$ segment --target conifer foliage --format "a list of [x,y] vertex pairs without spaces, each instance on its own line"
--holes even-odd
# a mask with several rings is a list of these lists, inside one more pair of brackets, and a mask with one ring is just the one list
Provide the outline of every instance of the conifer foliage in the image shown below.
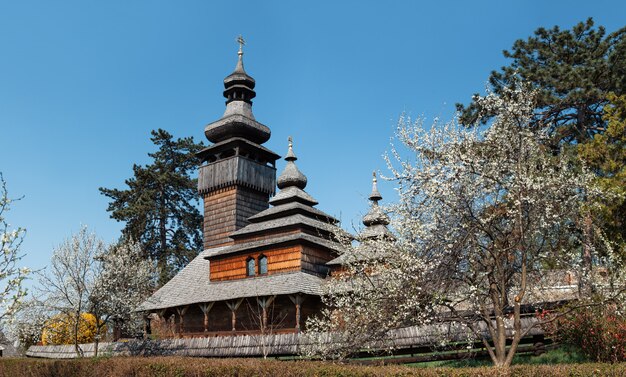
[[[540,28],[535,31],[534,36],[524,40],[517,40],[510,51],[503,51],[504,57],[512,59],[511,64],[491,73],[489,82],[494,94],[502,95],[505,87],[513,85],[518,80],[531,83],[538,94],[532,122],[535,127],[550,129],[553,145],[563,142],[568,143],[580,143],[592,138],[594,134],[604,132],[606,123],[603,117],[603,107],[608,103],[607,94],[613,92],[618,95],[626,93],[626,27],[620,29],[607,35],[605,28],[601,26],[594,29],[594,21],[590,18],[584,22],[580,22],[570,30],[561,30],[557,25],[550,29]],[[480,105],[479,97],[476,93],[473,101],[467,106],[456,104],[462,115],[460,122],[466,125],[471,125],[478,120],[484,123],[492,119],[495,114],[483,111]]]
[[202,216],[197,206],[197,180],[192,177],[199,162],[195,155],[202,147],[201,143],[195,143],[192,137],[174,139],[172,135],[163,129],[153,130],[151,140],[159,148],[156,152],[147,154],[154,160],[151,164],[143,166],[135,164],[133,168],[134,176],[125,181],[128,188],[124,190],[100,188],[101,193],[112,199],[107,209],[113,218],[126,223],[123,233],[126,237],[139,241],[148,258],[155,260],[160,271],[159,285],[164,284],[191,260],[202,249]]
[[601,134],[596,134],[593,139],[586,143],[579,145],[577,149],[580,157],[584,160],[588,167],[594,171],[598,185],[605,194],[595,203],[598,205],[595,216],[610,240],[619,248],[621,256],[626,259],[626,95],[618,96],[612,93],[607,97],[610,102],[604,109],[604,119],[607,123],[606,131]]

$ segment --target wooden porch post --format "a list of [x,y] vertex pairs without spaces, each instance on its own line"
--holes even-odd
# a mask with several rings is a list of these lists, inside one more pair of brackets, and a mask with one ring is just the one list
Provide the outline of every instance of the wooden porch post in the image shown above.
[[214,302],[210,302],[210,303],[199,304],[200,308],[204,315],[204,332],[208,332],[208,327],[209,321],[208,314],[214,304]]
[[181,335],[183,334],[185,330],[184,327],[184,316],[186,313],[189,307],[189,305],[188,305],[181,307],[177,307],[176,310],[179,315],[179,331]]
[[161,309],[157,311],[156,312],[156,318],[159,323],[159,329],[158,334],[161,338],[165,336],[166,335],[162,333],[163,330],[167,328],[167,320],[165,316],[166,309]]
[[289,295],[290,300],[294,303],[295,307],[295,316],[296,324],[295,328],[297,332],[300,332],[301,326],[300,327],[301,317],[301,306],[306,297],[301,294],[298,294],[294,295]]
[[236,312],[239,307],[243,301],[243,298],[240,299],[235,301],[226,302],[226,303],[228,307],[231,311],[232,317],[231,316],[232,331],[236,331]]
[[145,313],[144,311],[143,318],[144,323],[143,334],[143,338],[145,339],[149,338],[148,337],[151,333],[151,313]]
[[265,298],[257,298],[257,302],[258,304],[262,309],[262,316],[260,326],[261,324],[261,330],[264,331],[267,327],[267,308],[269,307],[276,297],[276,295]]

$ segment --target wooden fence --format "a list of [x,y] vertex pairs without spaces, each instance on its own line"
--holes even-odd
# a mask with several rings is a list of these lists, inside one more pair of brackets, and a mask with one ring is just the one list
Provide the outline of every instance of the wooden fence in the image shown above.
[[[132,340],[125,342],[99,343],[98,354],[105,356],[145,356],[168,355],[202,357],[237,357],[288,356],[299,355],[302,349],[311,345],[312,341],[304,333],[288,333],[280,334],[201,337],[157,340]],[[369,349],[381,349],[392,345],[395,354],[411,354],[424,351],[441,339],[442,333],[451,342],[465,345],[470,337],[467,329],[461,326],[452,324],[436,324],[427,326],[415,326],[392,330],[384,344],[376,343],[363,345]],[[25,354],[30,357],[53,358],[78,358],[74,345],[31,346]],[[95,353],[95,345],[90,343],[80,345],[83,356],[92,357]],[[543,331],[537,326],[529,332],[528,339],[542,337]],[[527,328],[535,324],[536,319],[532,317],[522,318],[522,328]],[[338,338],[335,334],[327,334],[320,342],[336,342]],[[479,344],[471,343],[471,349],[480,348]],[[482,331],[488,331],[484,324]],[[512,335],[511,329],[508,335]]]

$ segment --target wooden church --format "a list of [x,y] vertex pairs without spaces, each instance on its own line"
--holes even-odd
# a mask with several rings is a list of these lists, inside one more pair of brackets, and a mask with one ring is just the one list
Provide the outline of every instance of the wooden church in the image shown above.
[[[337,224],[337,219],[315,208],[317,201],[305,191],[308,179],[297,167],[291,139],[285,156],[286,166],[276,180],[276,153],[261,145],[270,139],[270,129],[255,119],[252,110],[252,100],[255,96],[255,80],[244,71],[241,39],[236,69],[224,79],[226,110],[220,119],[206,126],[205,135],[212,145],[198,153],[203,163],[199,169],[198,189],[204,203],[204,250],[173,278],[150,297],[138,309],[146,314],[155,330],[155,324],[167,324],[170,336],[202,336],[265,333],[298,332],[303,328],[306,318],[321,310],[322,285],[332,269],[341,267],[339,236],[347,235]],[[373,237],[387,232],[388,220],[375,204],[381,199],[374,183],[372,211],[364,218],[366,236]]]

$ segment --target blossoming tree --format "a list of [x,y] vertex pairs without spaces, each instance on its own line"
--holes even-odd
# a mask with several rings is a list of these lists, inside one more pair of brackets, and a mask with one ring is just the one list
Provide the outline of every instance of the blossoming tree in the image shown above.
[[68,322],[64,326],[70,328],[77,354],[82,354],[80,344],[82,340],[80,328],[85,320],[85,312],[93,316],[95,330],[93,339],[95,343],[95,355],[97,356],[99,339],[105,332],[106,325],[112,323],[116,329],[131,329],[137,322],[133,311],[150,293],[155,284],[156,272],[153,263],[143,258],[143,252],[139,244],[129,240],[107,247],[94,233],[90,233],[85,226],[79,232],[63,242],[53,253],[52,262],[47,271],[40,273],[39,302],[49,313]]
[[84,320],[83,314],[88,308],[89,300],[99,273],[98,267],[94,258],[105,251],[105,245],[95,234],[88,231],[87,227],[83,226],[78,233],[65,240],[54,250],[50,266],[46,270],[39,273],[39,295],[38,299],[48,312],[55,315],[60,314],[58,318],[62,318],[66,322],[65,326],[71,329],[72,342],[78,355],[82,355],[80,329]]
[[117,340],[123,333],[137,333],[141,322],[140,314],[133,310],[150,295],[155,287],[157,274],[155,264],[149,259],[144,258],[144,253],[139,243],[129,239],[125,239],[109,247],[105,253],[96,256],[99,266],[100,272],[89,297],[89,311],[98,317],[98,326],[103,327],[110,323],[113,328],[113,340]]
[[[356,247],[346,245],[347,252],[355,255],[329,285],[326,300],[329,309],[322,316],[308,323],[311,336],[323,345],[316,352],[325,356],[343,356],[348,351],[370,346],[394,346],[375,342],[386,339],[390,329],[410,324],[448,323],[463,328],[471,339],[481,342],[496,366],[509,366],[521,340],[533,327],[521,325],[523,312],[531,305],[543,301],[550,301],[547,277],[556,271],[576,271],[581,262],[579,231],[576,227],[582,201],[596,193],[590,183],[593,176],[577,168],[567,156],[550,154],[542,144],[543,134],[530,126],[534,107],[534,93],[517,84],[517,89],[505,89],[498,95],[491,94],[476,99],[484,110],[496,115],[489,127],[464,128],[454,121],[426,126],[422,120],[400,119],[397,136],[407,150],[392,148],[387,160],[392,179],[398,183],[399,202],[390,208],[397,239],[369,241]],[[335,337],[333,341],[322,341],[329,334]],[[445,341],[446,334],[440,333],[439,341]]]
[[25,233],[25,229],[21,228],[12,229],[10,225],[5,219],[6,212],[10,209],[12,201],[8,196],[5,182],[0,172],[0,305],[3,307],[0,310],[0,321],[10,320],[22,298],[26,295],[26,291],[22,284],[22,282],[30,272],[27,268],[19,268],[18,263],[22,257],[20,249],[23,239]]

